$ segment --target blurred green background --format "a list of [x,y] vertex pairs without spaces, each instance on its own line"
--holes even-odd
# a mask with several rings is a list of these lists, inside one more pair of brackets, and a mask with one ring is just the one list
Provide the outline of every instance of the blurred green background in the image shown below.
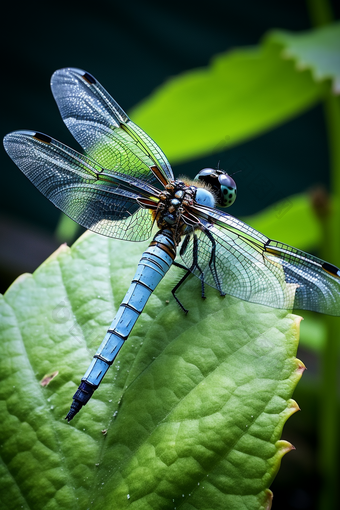
[[[282,1],[211,1],[206,5],[175,1],[164,4],[154,1],[131,1],[127,3],[99,0],[95,2],[61,1],[54,4],[39,1],[7,3],[3,9],[3,22],[0,36],[2,45],[1,115],[0,126],[2,136],[15,129],[34,129],[47,133],[73,147],[80,149],[63,124],[49,88],[49,80],[54,70],[66,66],[80,67],[94,75],[121,105],[128,112],[168,80],[188,70],[207,66],[213,56],[234,48],[257,45],[267,31],[274,28],[295,31],[308,30],[311,24],[306,2],[297,0]],[[329,154],[322,105],[318,104],[297,117],[262,135],[230,148],[225,147],[211,154],[173,165],[175,175],[184,174],[193,178],[200,168],[219,166],[235,176],[238,186],[238,199],[230,211],[234,216],[243,217],[254,214],[284,198],[322,184],[329,190]],[[61,215],[25,178],[2,150],[0,156],[2,179],[0,190],[0,291],[4,292],[13,279],[23,272],[32,272],[63,240],[54,236]],[[273,509],[317,509],[320,480],[318,464],[317,424],[318,408],[319,361],[316,352],[305,348],[299,355],[308,368],[294,395],[303,412],[290,418],[284,430],[283,438],[292,442],[298,449],[284,458],[281,469],[272,488],[274,495]],[[334,17],[339,20],[340,10],[338,2],[332,2]],[[179,109],[176,113],[181,126],[186,120]],[[221,132],[221,141],[228,138],[228,133]],[[157,142],[157,133],[151,133]]]

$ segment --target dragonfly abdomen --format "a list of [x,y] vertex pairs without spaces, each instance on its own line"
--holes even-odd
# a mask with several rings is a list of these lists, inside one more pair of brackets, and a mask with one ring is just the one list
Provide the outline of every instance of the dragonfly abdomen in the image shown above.
[[69,422],[89,400],[103,379],[107,371],[114,361],[124,343],[130,335],[132,329],[143,310],[151,294],[171,266],[176,255],[176,248],[170,230],[164,230],[157,233],[147,250],[143,254],[139,262],[136,273],[115,317],[83,378],[79,387],[73,397],[73,402],[66,418]]

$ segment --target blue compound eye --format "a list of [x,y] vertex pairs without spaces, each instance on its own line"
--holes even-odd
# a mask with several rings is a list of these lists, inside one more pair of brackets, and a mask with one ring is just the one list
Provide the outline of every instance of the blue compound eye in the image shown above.
[[[194,180],[201,181],[205,182],[207,177],[212,175],[215,174],[215,170],[211,168],[205,168],[201,170],[200,171],[195,177]],[[216,175],[215,176],[216,178]]]
[[231,206],[234,202],[236,198],[237,194],[237,187],[235,181],[225,172],[221,170],[217,169],[208,168],[204,168],[196,175],[195,180],[202,182],[208,185],[211,189],[215,196],[217,204],[222,207],[227,207]]
[[201,205],[203,205],[214,208],[215,204],[215,200],[213,194],[209,191],[203,188],[197,188],[196,194],[195,197],[196,202],[200,204]]
[[217,178],[220,184],[220,188],[219,205],[222,207],[229,207],[235,202],[237,194],[237,187],[235,181],[227,174],[222,174]]

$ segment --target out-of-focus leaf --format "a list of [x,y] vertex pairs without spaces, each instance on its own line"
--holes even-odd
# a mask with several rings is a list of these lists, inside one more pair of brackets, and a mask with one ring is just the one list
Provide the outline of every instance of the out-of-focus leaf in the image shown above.
[[272,239],[278,240],[306,251],[316,249],[319,245],[322,238],[322,227],[313,207],[310,195],[306,193],[288,197],[284,199],[256,214],[242,219],[245,222]]
[[269,509],[271,502],[271,493],[268,488],[279,467],[282,455],[291,449],[291,445],[280,439],[284,422],[298,408],[291,397],[304,366],[295,358],[300,318],[282,311],[258,306],[229,297],[221,298],[214,289],[207,289],[207,300],[200,299],[200,281],[193,277],[181,290],[180,297],[190,311],[186,317],[171,298],[171,288],[178,279],[177,268],[172,269],[153,294],[117,360],[90,402],[68,426],[64,419],[76,388],[124,295],[133,276],[144,245],[116,241],[86,233],[71,249],[63,246],[33,274],[20,277],[0,300],[0,359],[1,455],[0,500],[3,509],[124,509],[209,509]]
[[283,55],[287,58],[296,60],[297,69],[301,70],[310,69],[316,81],[328,79],[332,80],[332,87],[335,94],[340,94],[340,23],[338,22],[333,24],[310,31],[299,33],[293,33],[279,30],[273,31],[270,35],[270,39],[280,44],[284,47]]
[[199,157],[205,154],[220,151],[258,135],[283,123],[314,105],[321,98],[324,88],[313,80],[309,71],[296,71],[295,63],[281,57],[282,45],[276,44],[270,36],[258,47],[250,47],[229,51],[214,58],[208,67],[189,71],[168,81],[148,98],[131,111],[131,118],[153,137],[166,153],[172,163]]
[[54,234],[57,240],[61,242],[65,242],[70,243],[75,239],[76,235],[80,228],[78,224],[73,220],[67,216],[63,213],[61,213],[56,229]]
[[325,317],[321,315],[306,311],[301,311],[301,316],[302,314],[304,320],[301,323],[301,328],[300,345],[313,351],[317,353],[321,353],[325,345],[327,336],[327,329],[325,319]]

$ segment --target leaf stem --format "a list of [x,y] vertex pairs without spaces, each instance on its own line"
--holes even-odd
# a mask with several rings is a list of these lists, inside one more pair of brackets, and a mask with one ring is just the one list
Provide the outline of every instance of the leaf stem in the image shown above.
[[[339,317],[326,317],[325,321],[327,329],[327,338],[321,361],[322,378],[320,391],[321,391],[320,409],[319,438],[320,452],[319,457],[322,480],[322,488],[320,498],[319,509],[332,508],[338,508],[337,502],[339,465],[338,454],[339,443],[338,438],[339,423],[337,387],[337,373],[339,349]],[[340,146],[338,142],[340,138],[340,98],[333,96],[330,91],[324,103],[324,108],[329,144],[331,168],[331,184],[333,205],[330,216],[325,219],[324,226],[324,240],[323,245],[327,254],[322,254],[323,257],[327,256],[332,263],[340,260],[340,212],[338,205],[340,201]]]
[[[338,450],[339,446],[338,437],[339,423],[337,389],[337,373],[339,349],[339,319],[335,317],[325,317],[325,322],[327,329],[327,337],[325,347],[321,356],[320,416],[319,421],[319,462],[322,485],[320,493],[319,506],[320,510],[338,508],[338,475],[339,471]],[[321,256],[326,257],[332,262],[337,263],[340,259],[340,206],[340,151],[340,98],[333,95],[330,85],[328,93],[324,101],[324,112],[328,136],[331,171],[332,207],[330,215],[323,219],[323,245]],[[307,0],[307,5],[311,21],[314,26],[322,26],[332,22],[333,18],[331,7],[328,0]]]
[[333,21],[333,15],[331,7],[328,0],[306,0],[308,13],[312,26],[318,27],[329,24]]

